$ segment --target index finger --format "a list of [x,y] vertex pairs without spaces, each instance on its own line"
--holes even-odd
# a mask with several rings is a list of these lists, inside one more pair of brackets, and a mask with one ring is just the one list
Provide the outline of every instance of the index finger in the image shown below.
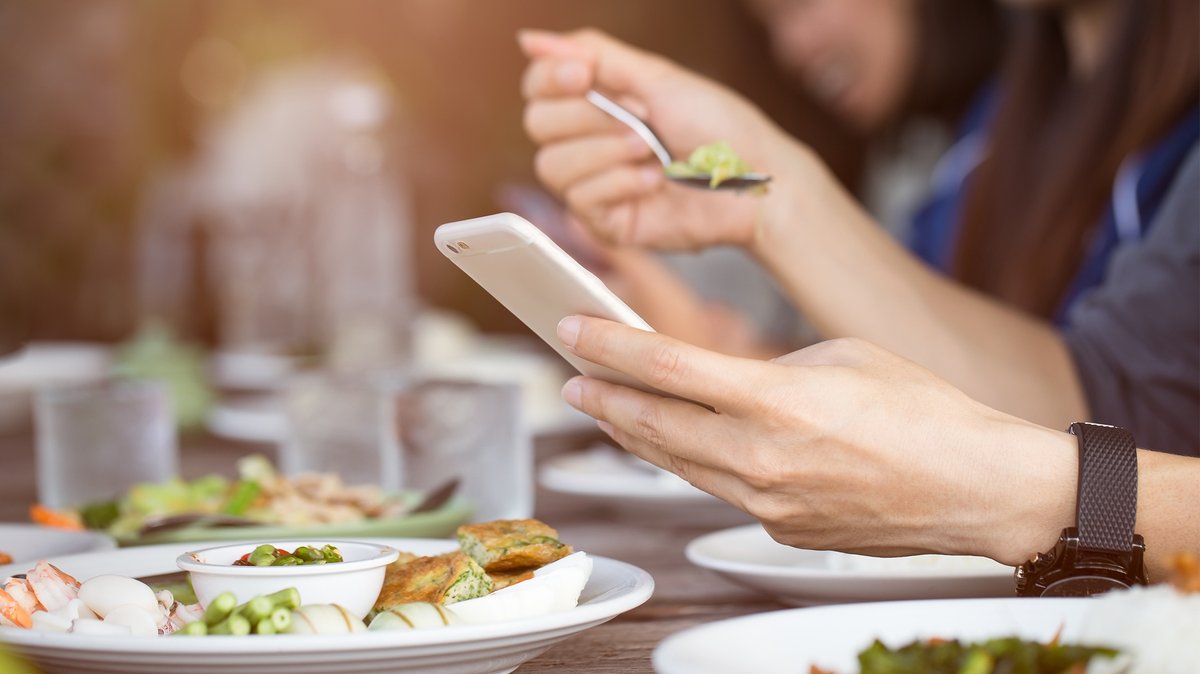
[[764,388],[770,372],[769,366],[759,361],[723,355],[694,346],[658,333],[650,332],[602,319],[584,316],[567,316],[558,325],[558,337],[570,351],[587,360],[623,373],[660,391],[689,400],[709,405],[722,412],[744,411],[752,407],[756,394]]

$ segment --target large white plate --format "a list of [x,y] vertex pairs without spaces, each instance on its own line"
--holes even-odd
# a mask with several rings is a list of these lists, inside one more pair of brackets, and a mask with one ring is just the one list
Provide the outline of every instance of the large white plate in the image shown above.
[[715,571],[733,582],[768,594],[784,603],[794,605],[930,598],[979,597],[1003,597],[1013,595],[1013,569],[988,559],[976,557],[955,557],[928,555],[885,559],[833,552],[798,549],[776,543],[759,524],[713,532],[695,539],[686,547],[686,557],[694,564]]
[[1062,628],[1065,643],[1075,640],[1085,611],[1094,599],[1025,599],[1021,598],[936,600],[858,604],[777,611],[715,622],[672,635],[655,649],[652,660],[656,670],[664,674],[727,674],[731,672],[753,672],[761,674],[808,672],[811,664],[844,674],[858,672],[856,655],[878,638],[893,649],[919,639],[936,637],[974,641],[1009,636],[1048,641]]
[[0,552],[4,552],[11,556],[15,564],[36,560],[42,558],[113,549],[117,546],[110,537],[99,532],[85,531],[72,531],[29,524],[0,524]]
[[629,453],[605,444],[599,444],[586,449],[553,457],[546,461],[539,472],[539,480],[542,486],[552,491],[580,496],[617,500],[628,503],[647,504],[659,503],[688,504],[715,502],[716,498],[700,490],[673,474],[662,470]]
[[[0,627],[0,641],[26,656],[48,673],[175,674],[318,674],[413,670],[442,673],[507,672],[571,635],[604,622],[647,601],[653,590],[653,578],[636,566],[595,556],[593,572],[576,609],[540,617],[497,624],[457,626],[443,629],[333,636],[210,637],[140,637],[118,638],[68,634],[52,634]],[[51,561],[82,580],[95,575],[111,573],[142,576],[174,572],[174,557],[197,546],[193,544],[170,544],[63,557]],[[456,548],[454,541],[383,538],[370,540],[419,554],[435,554]],[[24,570],[12,565],[0,568],[0,576]]]

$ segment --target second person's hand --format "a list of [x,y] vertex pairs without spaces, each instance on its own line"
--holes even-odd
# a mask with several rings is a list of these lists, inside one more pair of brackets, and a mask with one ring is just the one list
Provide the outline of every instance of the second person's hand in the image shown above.
[[784,190],[790,155],[802,150],[747,100],[728,89],[688,71],[660,57],[628,46],[596,31],[586,30],[568,34],[522,31],[519,44],[531,59],[521,84],[526,98],[525,127],[539,147],[535,165],[538,175],[598,237],[611,243],[667,249],[696,249],[719,244],[747,245],[754,239],[756,223],[777,200],[772,197],[727,193],[706,193],[670,183],[645,143],[626,127],[591,105],[584,97],[588,89],[596,89],[620,102],[650,124],[676,158],[685,158],[695,147],[720,140],[727,141],[753,169],[776,176],[771,191]]

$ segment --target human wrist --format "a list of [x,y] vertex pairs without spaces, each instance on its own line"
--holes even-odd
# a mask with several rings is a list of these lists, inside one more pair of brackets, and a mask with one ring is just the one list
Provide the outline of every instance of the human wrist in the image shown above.
[[998,449],[1006,456],[1005,479],[989,478],[992,496],[997,506],[991,514],[990,523],[980,531],[979,549],[989,556],[1008,565],[1019,565],[1037,553],[1052,548],[1064,528],[1074,526],[1078,484],[1078,442],[1071,434],[1056,431],[1014,419],[1008,433],[1001,435],[1006,446]]
[[785,251],[797,240],[805,235],[803,229],[820,220],[816,215],[822,196],[833,193],[841,187],[822,161],[808,146],[781,135],[780,139],[774,145],[776,149],[766,170],[773,176],[768,193],[756,199],[750,239],[744,244],[748,252],[770,267],[772,260],[786,255]]

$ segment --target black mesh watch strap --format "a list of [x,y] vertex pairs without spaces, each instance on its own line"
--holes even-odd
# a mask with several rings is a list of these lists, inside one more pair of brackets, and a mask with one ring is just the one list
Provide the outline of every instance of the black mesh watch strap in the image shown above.
[[1081,547],[1096,550],[1129,551],[1133,543],[1137,505],[1137,464],[1136,445],[1131,434],[1120,428],[1099,424],[1078,422],[1071,425],[1068,431],[1077,437],[1079,446],[1079,473],[1077,507],[1077,529]]

